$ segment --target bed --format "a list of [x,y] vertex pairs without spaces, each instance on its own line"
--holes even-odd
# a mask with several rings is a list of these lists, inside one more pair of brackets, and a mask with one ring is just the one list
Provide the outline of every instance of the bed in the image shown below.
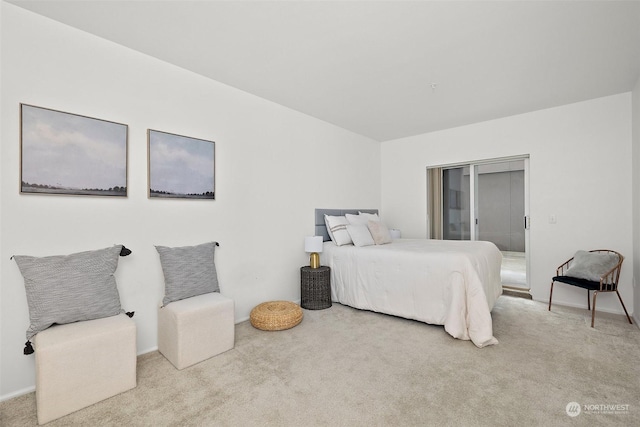
[[339,246],[332,242],[324,222],[324,215],[339,216],[361,212],[373,213],[378,211],[370,209],[351,210],[333,209],[315,209],[316,235],[322,235],[324,240],[321,264],[331,267],[331,296],[333,301],[360,309],[368,310],[444,326],[445,331],[455,338],[472,341],[478,348],[498,343],[493,335],[491,311],[497,299],[502,293],[500,274],[502,255],[494,243],[481,241],[448,241],[424,239],[398,239],[386,244],[359,247],[347,244]]

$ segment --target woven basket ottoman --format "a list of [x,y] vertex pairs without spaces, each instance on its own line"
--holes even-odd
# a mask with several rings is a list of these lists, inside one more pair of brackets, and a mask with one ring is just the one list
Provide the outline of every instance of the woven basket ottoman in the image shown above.
[[289,329],[297,325],[302,321],[303,315],[301,307],[299,305],[289,301],[270,301],[259,304],[251,311],[250,318],[251,323],[255,328],[267,331],[276,331]]

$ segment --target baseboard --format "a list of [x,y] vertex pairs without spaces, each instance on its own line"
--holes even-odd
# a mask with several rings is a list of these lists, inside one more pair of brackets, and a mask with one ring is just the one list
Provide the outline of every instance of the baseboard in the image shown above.
[[32,392],[35,392],[35,385],[30,387],[29,387],[4,395],[0,396],[0,402],[1,402],[15,398],[24,395],[28,394]]
[[156,346],[137,352],[137,356],[141,356],[158,350],[158,348],[159,347]]
[[[556,301],[554,297],[552,304],[552,310],[555,305],[564,306],[574,308],[587,310],[587,303],[582,304],[578,304],[564,301]],[[605,308],[601,308],[598,305],[597,312],[601,312],[611,314],[625,316],[625,312],[621,309],[618,311]],[[549,301],[548,300],[535,300],[541,302],[542,302],[548,305]],[[631,312],[630,317],[635,320],[634,314]]]

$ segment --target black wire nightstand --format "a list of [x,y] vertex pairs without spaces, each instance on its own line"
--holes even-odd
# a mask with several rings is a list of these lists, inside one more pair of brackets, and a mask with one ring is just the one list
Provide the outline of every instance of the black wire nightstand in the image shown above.
[[308,266],[301,267],[301,307],[306,309],[315,310],[325,309],[331,307],[332,303],[331,298],[330,275],[330,268],[326,266],[321,266],[314,269]]

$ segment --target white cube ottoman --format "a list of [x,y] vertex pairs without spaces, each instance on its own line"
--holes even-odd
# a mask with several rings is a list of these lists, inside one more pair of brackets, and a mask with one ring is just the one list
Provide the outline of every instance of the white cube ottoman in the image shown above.
[[53,326],[37,334],[33,339],[35,354],[36,380],[36,399],[38,423],[43,424],[128,390],[136,387],[136,323],[124,313],[116,316],[93,320]]
[[233,300],[222,295],[218,292],[213,292],[173,302],[158,309],[158,349],[176,368],[180,370],[231,349],[234,347],[234,304]]

